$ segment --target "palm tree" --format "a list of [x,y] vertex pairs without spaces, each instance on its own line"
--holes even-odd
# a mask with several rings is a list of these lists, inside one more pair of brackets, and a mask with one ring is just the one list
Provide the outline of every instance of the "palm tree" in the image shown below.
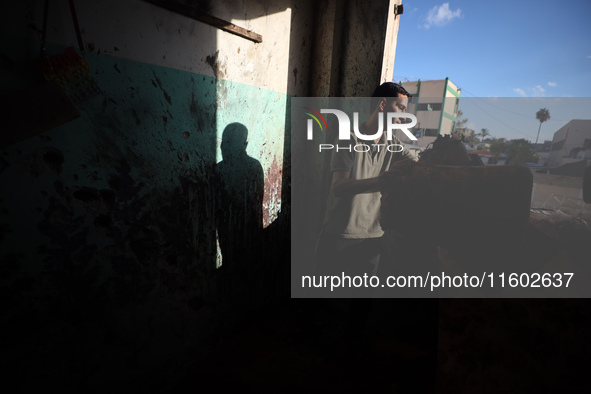
[[481,136],[481,140],[484,141],[484,139],[488,136],[490,136],[490,133],[488,129],[486,128],[482,128],[480,133],[478,134]]
[[538,119],[540,123],[537,135],[535,144],[537,144],[542,123],[550,119],[550,114],[548,109],[544,108],[541,108],[536,114],[536,119]]

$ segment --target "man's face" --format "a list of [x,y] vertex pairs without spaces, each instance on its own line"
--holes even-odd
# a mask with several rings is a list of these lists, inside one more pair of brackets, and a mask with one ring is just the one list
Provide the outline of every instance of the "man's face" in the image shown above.
[[[393,98],[391,102],[386,104],[387,107],[386,112],[397,112],[402,113],[406,111],[408,104],[408,96],[397,96],[399,97]],[[395,123],[399,124],[403,123],[407,120],[403,118],[394,118]]]

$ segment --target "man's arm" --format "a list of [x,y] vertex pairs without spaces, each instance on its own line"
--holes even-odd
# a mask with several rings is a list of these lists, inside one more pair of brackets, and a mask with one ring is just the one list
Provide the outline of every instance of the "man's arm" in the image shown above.
[[331,188],[336,198],[347,195],[352,195],[364,193],[371,193],[379,191],[378,188],[378,177],[359,180],[350,179],[349,177],[350,173],[347,171],[337,170],[332,172],[332,179]]
[[363,193],[370,193],[378,191],[378,178],[372,178],[360,180],[350,179],[350,171],[353,166],[355,155],[356,154],[350,150],[337,151],[333,151],[331,157],[331,166],[332,174],[331,189],[335,197],[339,197],[349,195],[353,195]]

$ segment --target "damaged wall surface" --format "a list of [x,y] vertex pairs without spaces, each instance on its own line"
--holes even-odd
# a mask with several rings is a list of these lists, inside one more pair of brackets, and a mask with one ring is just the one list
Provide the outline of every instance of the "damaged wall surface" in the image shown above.
[[[0,159],[0,227],[2,287],[1,295],[11,342],[4,352],[3,370],[22,378],[23,389],[67,383],[70,389],[122,387],[160,368],[164,360],[190,349],[206,355],[209,342],[240,318],[252,305],[289,295],[289,252],[290,140],[289,119],[290,97],[323,91],[363,95],[383,78],[384,32],[389,19],[381,15],[392,5],[387,1],[366,9],[367,18],[356,22],[352,12],[329,1],[320,3],[321,11],[329,2],[341,25],[316,44],[323,23],[314,2],[294,0],[198,2],[202,11],[261,35],[263,43],[256,43],[142,0],[75,2],[84,52],[79,50],[74,22],[67,1],[32,0],[2,4],[1,70],[2,100],[14,109],[1,132],[11,134],[46,105],[57,100],[53,95],[39,92],[47,86],[41,71],[52,73],[60,71],[38,62],[42,40],[49,58],[65,54],[66,48],[74,46],[85,68],[85,84],[71,95],[77,115],[53,120],[59,124],[2,147]],[[350,52],[366,38],[374,43],[364,56],[375,57],[368,65],[352,58],[341,66],[333,62],[329,87],[312,82],[312,70],[322,71],[320,59],[311,55],[323,50]],[[43,35],[44,7],[47,3],[47,30]]]
[[[2,296],[12,343],[5,351],[8,372],[24,374],[23,385],[59,384],[66,379],[72,388],[107,387],[133,379],[135,373],[152,369],[172,354],[203,343],[237,318],[239,307],[229,295],[250,290],[249,302],[275,296],[272,290],[263,294],[263,281],[275,283],[280,261],[285,272],[288,262],[277,250],[282,244],[245,252],[240,248],[256,237],[267,240],[283,238],[280,224],[272,225],[280,215],[282,191],[286,114],[288,95],[306,94],[310,2],[278,1],[271,5],[258,1],[201,4],[208,13],[264,35],[263,43],[255,43],[143,1],[78,2],[76,10],[85,49],[83,57],[100,92],[77,103],[79,118],[2,149],[1,183]],[[9,16],[2,29],[2,95],[6,98],[25,88],[31,96],[44,84],[37,63],[42,33],[44,1],[3,4],[2,16]],[[68,2],[51,2],[48,8],[46,46],[48,57],[58,55],[77,42]],[[248,211],[253,192],[240,186],[252,180],[258,170],[264,178],[259,214],[252,223],[236,217]],[[248,132],[246,149],[238,145],[238,133],[230,124]],[[28,108],[24,102],[20,112],[11,116],[26,118],[36,108]],[[225,130],[229,133],[227,153],[222,150]],[[236,276],[252,272],[240,282]],[[226,173],[218,169],[224,160]],[[244,172],[244,162],[253,164]],[[234,311],[223,315],[224,308]]]

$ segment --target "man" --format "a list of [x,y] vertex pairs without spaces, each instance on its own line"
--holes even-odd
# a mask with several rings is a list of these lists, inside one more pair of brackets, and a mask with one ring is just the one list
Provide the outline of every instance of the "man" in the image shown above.
[[[416,159],[401,143],[395,136],[389,142],[384,131],[380,137],[374,141],[358,141],[353,132],[351,135],[354,141],[351,146],[361,142],[372,147],[367,153],[344,149],[333,150],[331,161],[332,182],[325,218],[316,251],[316,265],[317,273],[323,275],[339,275],[343,272],[348,275],[375,275],[383,248],[381,239],[384,232],[379,223],[380,200],[381,196],[378,190],[378,176],[388,170],[397,162]],[[361,133],[368,135],[375,134],[379,124],[379,118],[389,112],[406,112],[409,94],[402,86],[389,82],[377,87],[372,96],[372,112],[367,120],[359,126]],[[395,123],[403,123],[402,118],[394,118]],[[387,150],[386,145],[395,145]]]

